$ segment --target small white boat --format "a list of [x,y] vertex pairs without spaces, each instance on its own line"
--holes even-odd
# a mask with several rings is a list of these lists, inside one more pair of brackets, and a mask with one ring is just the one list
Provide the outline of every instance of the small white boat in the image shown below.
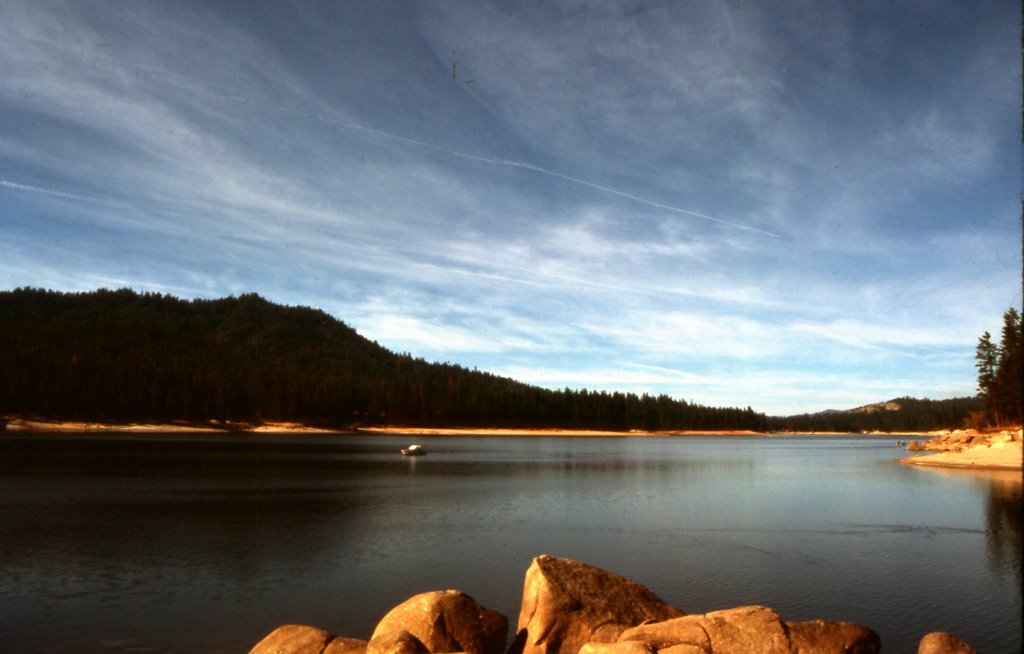
[[401,452],[403,456],[421,456],[426,454],[426,452],[420,445],[416,444],[412,444],[406,448],[402,448]]

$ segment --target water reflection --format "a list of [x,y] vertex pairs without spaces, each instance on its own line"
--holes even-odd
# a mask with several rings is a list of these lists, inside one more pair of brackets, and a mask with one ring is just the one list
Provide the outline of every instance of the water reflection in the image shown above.
[[1024,581],[1022,562],[1024,550],[1022,511],[1024,507],[1024,478],[1020,471],[1012,470],[949,468],[928,468],[928,474],[939,475],[958,481],[969,481],[985,497],[986,551],[988,560],[993,573],[1000,573],[1009,570],[1017,577],[1019,588]]
[[989,558],[996,570],[1009,566],[1013,569],[1017,577],[1019,587],[1024,581],[1022,574],[1022,509],[1022,481],[1020,472],[1009,471],[993,475],[988,482],[988,493],[986,505],[986,521],[988,532],[988,548]]

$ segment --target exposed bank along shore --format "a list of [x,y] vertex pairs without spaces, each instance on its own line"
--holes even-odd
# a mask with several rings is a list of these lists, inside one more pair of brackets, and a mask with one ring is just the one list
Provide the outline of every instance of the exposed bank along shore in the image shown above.
[[[238,423],[195,423],[183,422],[149,423],[110,423],[17,418],[8,418],[5,430],[12,432],[119,433],[199,432],[222,433],[229,431],[248,433],[313,434],[351,433],[420,436],[535,436],[560,437],[746,436],[770,437],[775,434],[741,430],[696,431],[611,431],[576,429],[480,428],[436,428],[401,426],[362,427],[345,430],[328,429],[310,426],[297,422],[269,422],[260,424]],[[949,430],[915,434],[900,431],[899,435],[928,436],[928,441],[911,441],[910,451],[929,451],[934,453],[900,459],[900,463],[923,466],[956,467],[979,469],[1022,469],[1022,440],[1021,429],[980,433],[975,430]],[[842,436],[852,435],[836,433],[829,435]]]
[[[535,558],[526,573],[519,616],[511,646],[507,648],[509,619],[454,589],[417,594],[385,614],[368,640],[339,636],[313,626],[291,624],[278,627],[255,645],[249,654],[438,654],[448,652],[471,654],[873,654],[881,649],[880,637],[870,628],[856,623],[825,620],[785,621],[772,609],[764,606],[744,606],[691,615],[665,602],[644,586],[605,570],[568,559],[542,555]],[[933,631],[922,638],[917,652],[929,654],[975,654],[975,649],[954,635]]]

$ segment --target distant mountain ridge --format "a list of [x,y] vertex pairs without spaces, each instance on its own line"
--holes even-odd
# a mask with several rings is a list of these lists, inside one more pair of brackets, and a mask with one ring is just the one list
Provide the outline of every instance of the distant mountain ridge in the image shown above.
[[768,418],[767,424],[772,430],[809,432],[818,431],[858,432],[875,431],[928,431],[939,429],[962,427],[972,415],[982,410],[983,402],[979,397],[966,397],[941,400],[935,400],[901,397],[843,410],[832,409],[810,414]]
[[884,402],[879,402],[850,409],[849,412],[854,413],[865,413],[869,414],[882,411],[899,411],[904,407],[897,399]]
[[19,289],[0,293],[0,415],[28,415],[77,420],[296,421],[338,427],[364,424],[672,430],[764,429],[767,418],[751,409],[704,407],[664,396],[546,389],[448,363],[431,363],[387,350],[321,310],[276,305],[253,293],[215,300],[183,300],[169,296],[128,290],[65,293],[36,289]]

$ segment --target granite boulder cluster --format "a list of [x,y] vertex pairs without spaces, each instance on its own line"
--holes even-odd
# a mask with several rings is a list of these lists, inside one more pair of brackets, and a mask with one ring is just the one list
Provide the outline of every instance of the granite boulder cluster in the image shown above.
[[[393,609],[381,620],[368,641],[336,636],[312,626],[286,625],[275,629],[254,647],[249,654],[749,654],[870,654],[880,651],[880,639],[872,629],[855,623],[820,620],[783,622],[774,610],[763,606],[746,606],[700,614],[688,614],[666,603],[642,585],[605,570],[572,560],[542,555],[535,558],[526,573],[521,608],[513,642],[508,646],[508,618],[483,606],[456,589],[418,594]],[[975,650],[953,635],[932,632],[921,639],[919,654],[971,654]]]

